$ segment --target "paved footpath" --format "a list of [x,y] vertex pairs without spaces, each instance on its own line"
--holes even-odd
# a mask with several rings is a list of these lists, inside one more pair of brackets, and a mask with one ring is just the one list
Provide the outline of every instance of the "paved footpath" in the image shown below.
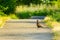
[[[31,27],[17,27],[13,28],[11,25],[15,24],[13,23],[14,24],[10,24],[8,28],[1,28],[0,31],[0,40],[52,40],[53,36],[51,29],[47,28],[43,28]],[[7,26],[6,24],[5,26]],[[8,23],[7,22],[7,24],[8,24]],[[28,25],[28,24],[27,23],[27,25]],[[10,26],[11,26],[11,27],[10,28]]]

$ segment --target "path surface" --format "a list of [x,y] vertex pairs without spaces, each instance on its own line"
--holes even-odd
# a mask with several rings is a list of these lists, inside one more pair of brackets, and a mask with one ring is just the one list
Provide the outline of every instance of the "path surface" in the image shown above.
[[[11,24],[9,21],[10,24],[7,23],[4,25],[7,26],[6,24],[8,24],[9,25],[8,28],[2,28],[2,29],[0,29],[0,40],[52,40],[52,37],[53,37],[51,29],[48,28],[36,28],[36,24],[34,24],[35,27],[18,27],[18,26],[16,27],[14,23]],[[29,26],[31,26],[30,24]],[[14,28],[13,26],[15,26]],[[28,22],[27,25],[28,25]],[[26,24],[24,23],[24,24]],[[16,22],[16,21],[15,21]],[[31,24],[31,23],[30,23]],[[14,25],[13,24],[14,24]],[[20,24],[21,25],[21,24]],[[11,26],[12,25],[12,26]],[[33,25],[32,26],[33,26]]]

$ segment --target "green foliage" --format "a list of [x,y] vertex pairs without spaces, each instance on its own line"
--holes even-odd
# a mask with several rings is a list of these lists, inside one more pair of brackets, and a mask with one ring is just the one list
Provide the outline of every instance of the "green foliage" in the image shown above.
[[42,9],[44,10],[40,10],[33,12],[32,11],[32,16],[43,16],[52,15],[53,13],[53,11],[52,10]]
[[42,0],[18,0],[17,3],[17,4],[21,5],[19,4],[30,5],[30,3],[37,4],[43,3],[42,2]]
[[30,18],[30,13],[26,12],[21,12],[23,13],[16,13],[17,17],[23,19]]
[[54,4],[51,2],[56,1],[58,0],[17,0],[17,5],[21,5],[22,4],[26,5],[30,5],[30,3],[38,5],[36,4],[45,4],[49,5]]
[[52,15],[54,13],[50,12],[53,10],[48,11],[50,10],[42,9],[44,10],[33,11],[35,12],[28,12],[30,11],[24,12],[16,13],[17,17],[20,18],[25,19],[26,18],[30,18],[32,16],[43,16]]
[[42,10],[38,11],[32,12],[32,16],[46,16],[47,15],[47,11],[43,11]]
[[54,19],[59,22],[60,20],[60,11],[59,13],[55,13],[52,15],[53,19]]
[[1,10],[5,13],[7,14],[14,11],[15,5],[16,7],[16,1],[18,0],[1,0],[0,3],[0,10]]
[[[10,14],[10,13],[15,11],[15,10],[16,5],[24,5],[22,4],[26,5],[30,5],[32,3],[33,4],[37,4],[35,5],[40,4],[49,4],[47,5],[52,4],[50,3],[57,0],[0,0],[0,10],[1,10],[6,14]],[[54,4],[54,3],[53,2],[53,4]]]
[[5,12],[0,11],[0,16],[7,16],[3,13]]
[[[26,5],[30,5],[32,3],[33,4],[37,4],[35,5],[40,4],[46,4],[46,6],[52,4],[57,3],[57,0],[0,0],[0,10],[3,10],[0,12],[0,16],[1,15],[10,14],[15,11],[16,4],[17,5],[24,5],[22,4]],[[53,12],[54,13],[56,13],[52,11],[54,10],[50,10],[44,9],[42,10],[38,10],[34,12],[23,12],[16,14],[18,17],[19,18],[30,18],[32,16],[43,16],[52,15],[54,16],[53,18],[58,14],[54,15],[56,14],[53,15]],[[59,18],[57,16],[56,20],[59,21],[60,19],[59,20],[60,16]],[[4,13],[5,13],[6,14],[4,14]]]
[[12,19],[18,19],[18,18],[15,14],[11,14],[8,16]]

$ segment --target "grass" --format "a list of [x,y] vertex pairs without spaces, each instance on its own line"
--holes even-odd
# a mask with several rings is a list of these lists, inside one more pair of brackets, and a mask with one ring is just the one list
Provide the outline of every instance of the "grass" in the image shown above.
[[58,32],[54,32],[54,40],[60,40],[60,31]]
[[50,26],[48,27],[50,28],[54,28],[52,26],[53,18],[50,16],[46,16],[44,20],[45,23],[46,21],[46,25]]
[[18,19],[18,18],[15,14],[12,14],[8,15],[11,19]]
[[7,20],[11,18],[7,16],[0,16],[0,28],[2,28],[6,21]]
[[18,19],[16,15],[14,14],[6,15],[4,14],[3,16],[1,12],[0,21],[0,28],[3,28],[3,26],[7,20],[14,19]]
[[54,36],[53,40],[60,40],[60,22],[59,22],[55,20],[54,19],[52,16],[47,16],[44,20],[46,23],[52,30],[54,34]]

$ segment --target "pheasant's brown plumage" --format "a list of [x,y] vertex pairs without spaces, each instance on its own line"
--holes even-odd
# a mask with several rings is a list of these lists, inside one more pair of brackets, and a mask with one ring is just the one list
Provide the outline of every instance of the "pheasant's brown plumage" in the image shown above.
[[39,25],[39,21],[37,19],[37,26],[38,28],[42,27],[40,23]]

